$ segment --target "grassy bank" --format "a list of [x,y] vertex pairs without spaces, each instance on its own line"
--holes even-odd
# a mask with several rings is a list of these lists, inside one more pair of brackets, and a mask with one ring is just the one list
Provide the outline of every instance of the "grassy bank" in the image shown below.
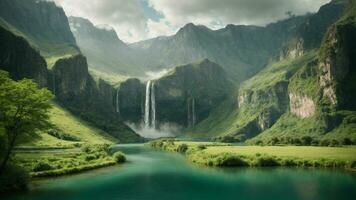
[[222,143],[210,143],[188,142],[168,140],[159,140],[148,143],[147,145],[153,148],[184,153],[189,161],[202,165],[218,167],[239,167],[243,166],[260,167],[282,166],[289,167],[307,167],[330,168],[339,168],[356,170],[356,147],[333,147],[289,146],[234,146]]
[[63,149],[41,150],[30,150],[28,151],[24,150],[18,151],[14,160],[16,164],[25,169],[29,173],[31,177],[49,177],[67,175],[77,173],[108,166],[114,165],[125,161],[122,157],[118,158],[118,153],[113,154],[110,152],[109,145],[88,145],[80,148],[72,149]]

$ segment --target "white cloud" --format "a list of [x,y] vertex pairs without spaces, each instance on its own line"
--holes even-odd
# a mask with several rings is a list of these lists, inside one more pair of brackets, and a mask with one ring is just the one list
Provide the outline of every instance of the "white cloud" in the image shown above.
[[[213,29],[217,29],[225,26],[228,24],[245,24],[262,25],[282,19],[286,17],[286,12],[289,11],[297,15],[303,14],[307,12],[316,12],[320,6],[328,2],[330,0],[93,0],[89,1],[85,0],[54,0],[64,8],[67,15],[87,18],[95,24],[108,24],[114,27],[120,38],[126,42],[132,42],[162,35],[171,35],[181,27],[190,22],[205,25]],[[160,13],[163,17],[155,21],[145,15],[146,11]],[[151,8],[147,9],[140,1],[147,1]]]

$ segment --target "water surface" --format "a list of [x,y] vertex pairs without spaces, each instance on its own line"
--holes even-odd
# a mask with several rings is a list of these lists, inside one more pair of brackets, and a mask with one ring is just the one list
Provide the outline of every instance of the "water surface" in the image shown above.
[[188,163],[182,155],[174,153],[163,152],[147,149],[140,145],[117,145],[114,149],[124,151],[128,156],[128,163],[122,165],[89,172],[78,175],[32,182],[31,191],[24,194],[18,194],[6,199],[13,200],[95,200],[142,200],[157,199],[178,200],[203,199],[266,200],[297,200],[352,199],[356,198],[356,174],[342,171],[290,169],[277,168],[263,169],[247,168],[229,169],[216,169],[201,167]]

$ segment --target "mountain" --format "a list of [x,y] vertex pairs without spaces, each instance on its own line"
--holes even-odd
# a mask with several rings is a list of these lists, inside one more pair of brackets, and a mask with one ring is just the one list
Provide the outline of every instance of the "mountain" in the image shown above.
[[229,78],[239,83],[262,69],[271,57],[276,54],[281,47],[301,23],[305,20],[305,16],[295,17],[262,27],[254,26],[243,26],[229,25],[222,29],[214,31],[204,26],[199,25],[195,25],[191,23],[186,25],[178,31],[175,35],[167,37],[160,37],[153,39],[128,45],[143,55],[138,58],[143,58],[143,62],[146,63],[148,68],[156,70],[173,66],[190,63],[207,58],[215,62],[223,67],[228,72]]
[[88,59],[89,67],[96,70],[110,74],[110,73],[114,73],[122,75],[129,75],[127,76],[139,75],[141,71],[140,64],[137,64],[134,52],[123,42],[119,39],[114,29],[107,25],[95,26],[88,20],[83,18],[77,17],[70,17],[69,20],[71,29],[82,52]]
[[[89,73],[87,61],[85,57],[80,54],[79,50],[74,51],[66,47],[75,45],[75,40],[69,29],[69,23],[67,18],[62,9],[56,6],[53,2],[33,0],[24,1],[20,0],[11,1],[1,0],[1,9],[6,12],[1,12],[2,23],[0,25],[0,43],[4,46],[0,50],[0,69],[8,71],[11,77],[16,80],[24,78],[29,78],[34,80],[42,87],[46,87],[52,91],[56,96],[55,101],[57,104],[92,126],[116,138],[117,142],[137,142],[143,140],[135,132],[123,123],[121,118],[115,111],[112,101],[114,94],[114,88],[102,80],[95,81]],[[51,56],[46,59],[53,62],[50,67],[46,63],[44,55]],[[42,44],[49,44],[50,48],[43,48]],[[16,16],[23,16],[19,18]]]
[[212,109],[222,102],[228,95],[232,88],[232,83],[228,81],[226,73],[221,66],[207,59],[202,60],[202,61],[175,67],[159,78],[149,81],[144,84],[136,79],[130,79],[120,84],[117,91],[117,105],[122,117],[127,120],[138,123],[146,121],[146,123],[155,124],[157,128],[167,123],[178,125],[185,127],[193,126],[207,117]]
[[[308,136],[317,141],[323,140],[327,143],[333,140],[333,144],[356,140],[356,108],[353,100],[356,94],[355,75],[355,24],[356,20],[355,15],[355,1],[352,1],[337,19],[331,21],[325,10],[335,13],[331,6],[338,8],[341,4],[345,9],[346,1],[333,1],[327,5],[322,7],[319,12],[309,18],[301,27],[307,27],[311,30],[301,28],[294,35],[305,35],[300,38],[314,38],[314,42],[304,46],[300,46],[301,53],[272,60],[264,69],[251,78],[242,83],[235,96],[228,99],[212,112],[207,119],[203,121],[195,127],[186,131],[189,135],[196,138],[208,138],[223,141],[242,141],[248,139],[249,143],[260,144],[270,144],[278,142],[285,143],[300,144],[301,138]],[[323,16],[329,24],[326,29],[322,28],[319,23]],[[295,38],[293,36],[287,44],[293,43]],[[313,31],[322,31],[316,35]],[[318,36],[323,34],[323,40]]]
[[33,46],[40,51],[41,55],[45,57],[46,59],[52,57],[61,57],[70,54],[75,54],[79,52],[75,39],[70,29],[68,21],[63,9],[57,6],[54,2],[39,0],[0,0],[0,25],[14,33],[23,37]]

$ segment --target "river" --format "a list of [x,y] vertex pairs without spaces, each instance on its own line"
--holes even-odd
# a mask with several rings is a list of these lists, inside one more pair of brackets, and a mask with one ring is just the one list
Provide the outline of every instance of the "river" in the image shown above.
[[111,167],[71,176],[52,179],[39,180],[32,182],[30,191],[22,194],[17,194],[5,199],[12,200],[110,200],[154,200],[158,199],[171,200],[198,200],[202,199],[245,200],[322,200],[333,199],[337,200],[356,199],[356,174],[350,172],[330,170],[313,170],[276,168],[262,169],[251,168],[219,169],[201,167],[190,163],[181,154],[157,151],[145,148],[141,145],[117,145],[113,149],[122,151],[127,154],[128,161],[125,165]]

